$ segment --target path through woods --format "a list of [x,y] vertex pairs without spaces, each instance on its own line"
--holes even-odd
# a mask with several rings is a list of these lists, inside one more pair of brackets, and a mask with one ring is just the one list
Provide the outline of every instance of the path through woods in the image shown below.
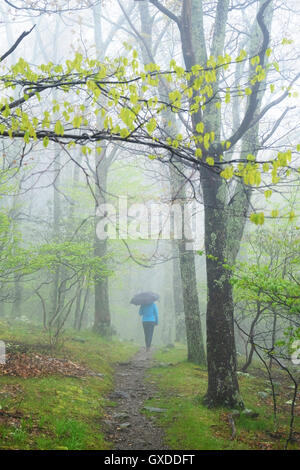
[[[151,353],[146,353],[143,348],[128,362],[119,363],[115,375],[115,390],[108,397],[118,405],[108,408],[104,421],[107,440],[114,443],[114,450],[126,450],[130,449],[137,450],[168,450],[164,444],[163,433],[162,429],[156,425],[154,416],[148,416],[142,411],[147,399],[160,396],[155,388],[154,384],[146,381],[147,369],[153,365],[153,361],[151,357]],[[163,408],[152,408],[152,414],[163,413]]]

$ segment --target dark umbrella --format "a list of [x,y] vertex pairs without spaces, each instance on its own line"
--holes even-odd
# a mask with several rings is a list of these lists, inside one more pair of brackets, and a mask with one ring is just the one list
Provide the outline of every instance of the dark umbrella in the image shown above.
[[158,300],[159,299],[159,295],[155,293],[148,291],[150,292],[144,292],[137,294],[131,299],[130,303],[136,305],[145,305],[150,304]]

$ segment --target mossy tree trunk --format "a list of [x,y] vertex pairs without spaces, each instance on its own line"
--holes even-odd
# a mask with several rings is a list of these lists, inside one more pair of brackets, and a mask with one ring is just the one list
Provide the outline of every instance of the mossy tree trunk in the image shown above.
[[[174,240],[177,245],[177,250],[179,257],[180,285],[182,289],[182,297],[184,316],[188,356],[189,361],[202,365],[206,365],[206,357],[203,338],[200,314],[200,309],[197,284],[197,279],[195,261],[195,252],[191,249],[187,249],[188,240],[185,239],[185,234],[191,232],[186,228],[190,222],[185,216],[184,205],[187,201],[184,178],[171,168],[170,169],[171,198],[173,202],[181,204],[182,224],[182,238]],[[178,289],[178,285],[174,285],[174,289]]]
[[173,240],[172,243],[173,269],[173,302],[174,306],[175,326],[175,341],[180,342],[186,342],[186,330],[184,318],[184,311],[182,287],[181,274],[180,270],[179,257],[179,253],[178,244],[177,240]]
[[182,240],[178,240],[180,259],[180,267],[182,287],[184,311],[188,354],[188,360],[197,364],[205,365],[206,361],[201,324],[199,302],[198,296],[194,252],[186,249],[186,244],[184,239]]
[[[95,308],[93,330],[104,336],[110,335],[111,319],[109,302],[108,281],[108,277],[99,278],[95,279]],[[102,151],[100,156],[96,155],[96,181],[95,188],[96,208],[102,204],[105,204],[106,200],[107,178],[108,169],[110,164],[110,159],[106,147],[102,147]],[[107,257],[107,239],[100,239],[97,235],[96,228],[100,218],[96,216],[95,221],[94,256],[102,260]]]
[[[179,263],[180,283],[174,276],[174,306],[179,313],[181,304],[183,307],[188,353],[188,360],[202,365],[206,364],[205,350],[204,345],[202,331],[197,285],[195,262],[195,253],[191,250],[186,250],[185,239],[171,241],[177,246],[176,249],[179,259]],[[142,32],[140,36],[142,39],[142,51],[144,64],[154,60],[153,53],[153,18],[150,13],[148,4],[143,2],[139,4]],[[170,165],[169,170],[169,175],[171,190],[171,200],[176,203],[178,200],[181,205],[183,214],[183,209],[184,203],[187,199],[185,189],[185,179],[174,169]],[[172,124],[168,131],[176,135],[177,131],[177,127],[173,113],[166,111],[164,115],[165,122],[171,122]],[[159,88],[159,93],[162,100],[166,99],[168,92],[167,83],[163,82]],[[182,337],[182,333],[177,328],[176,337]],[[184,173],[184,168],[180,165],[180,169]],[[175,323],[179,327],[176,316]],[[180,289],[182,289],[182,297],[180,294]]]
[[224,183],[218,175],[212,176],[208,170],[206,175],[203,170],[202,175],[202,184],[204,204],[211,208],[205,212],[205,243],[207,274],[207,310],[206,314],[207,328],[208,389],[204,400],[208,406],[226,406],[230,407],[243,406],[240,396],[236,370],[236,353],[234,331],[232,287],[230,281],[230,271],[224,267],[226,255],[227,221],[226,212],[222,200],[222,188]]
[[[106,336],[110,335],[111,331],[111,318],[109,300],[109,291],[108,276],[95,279],[94,297],[95,303],[93,330],[101,335]],[[95,199],[96,211],[98,206],[107,202],[107,187],[108,171],[116,152],[116,147],[110,153],[107,145],[103,143],[101,154],[95,153],[95,172],[94,176],[95,188]],[[109,43],[107,40],[104,45],[102,34],[101,11],[101,4],[97,3],[93,8],[94,34],[97,58],[101,61],[105,55],[106,50]],[[107,258],[108,248],[108,244],[107,240],[102,240],[97,236],[96,229],[100,217],[95,217],[94,244],[94,256],[104,260]],[[100,130],[103,126],[102,119],[98,117],[98,126]],[[111,37],[113,29],[108,37]]]
[[[234,263],[239,250],[240,243],[247,218],[251,193],[251,189],[240,182],[235,188],[225,183],[214,169],[209,169],[204,165],[200,165],[200,172],[205,218],[205,246],[207,261],[207,342],[208,386],[206,401],[209,406],[243,406],[239,391],[236,370],[236,355],[233,318],[234,312],[230,273],[224,266],[227,262]],[[155,0],[149,1],[177,24],[181,38],[182,50],[186,69],[190,71],[192,66],[198,64],[206,66],[208,56],[223,56],[227,21],[229,10],[229,0],[217,0],[212,37],[209,49],[205,36],[203,6],[202,0],[182,0],[181,15],[177,16],[165,6]],[[254,124],[260,108],[263,90],[260,84],[256,83],[248,99],[244,114],[228,139],[232,148],[236,143],[241,143],[242,155],[252,146],[251,153],[256,150],[258,123]],[[201,109],[192,115],[192,126],[197,135],[196,124],[203,121],[206,133],[213,131],[215,135],[214,149],[209,149],[213,154],[215,164],[226,158],[221,143],[221,124],[222,120],[221,109],[216,108],[215,103],[218,97],[220,69],[216,74],[216,82],[212,85],[214,100],[207,104],[205,110]],[[266,51],[269,46],[268,29],[271,17],[271,0],[258,0],[259,12],[252,29],[250,50],[259,55],[262,68],[265,64]],[[204,161],[206,156],[211,155],[201,146]],[[259,27],[255,24],[259,16],[260,22]],[[252,71],[250,66],[250,76]]]

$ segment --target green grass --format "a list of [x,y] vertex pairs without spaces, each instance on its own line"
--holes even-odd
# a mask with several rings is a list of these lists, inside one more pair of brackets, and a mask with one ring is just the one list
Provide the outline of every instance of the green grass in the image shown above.
[[[67,449],[72,450],[109,449],[111,444],[105,441],[101,427],[101,420],[105,413],[105,408],[108,404],[107,396],[112,387],[113,364],[118,361],[123,361],[127,359],[138,349],[135,345],[114,340],[108,341],[91,332],[75,332],[71,331],[66,333],[63,346],[57,352],[51,352],[51,356],[67,358],[103,375],[103,377],[90,376],[77,378],[60,376],[33,377],[25,379],[18,377],[0,376],[0,405],[3,411],[11,414],[12,418],[4,421],[0,418],[0,449]],[[47,336],[40,328],[30,325],[9,325],[0,322],[0,339],[8,342],[21,344],[23,350],[29,347],[30,350],[50,354],[47,350]],[[82,339],[84,343],[71,340],[75,337]]]
[[[186,361],[186,348],[178,344],[172,349],[163,348],[155,354],[155,358],[158,362],[171,363],[168,367],[153,367],[148,380],[156,383],[159,389],[159,398],[154,398],[148,401],[148,405],[156,407],[166,408],[167,412],[157,414],[157,420],[164,427],[167,443],[171,449],[193,450],[250,449],[282,449],[288,432],[289,414],[289,407],[281,406],[288,398],[284,389],[279,397],[279,413],[278,417],[279,429],[278,438],[274,438],[274,430],[273,411],[271,398],[266,400],[261,400],[256,392],[264,390],[267,386],[264,378],[241,376],[239,378],[240,390],[247,408],[259,413],[258,418],[252,418],[242,415],[235,420],[237,433],[235,440],[231,440],[232,430],[228,422],[227,417],[230,410],[224,408],[214,409],[209,409],[201,403],[207,387],[207,373],[204,369]],[[300,420],[298,415],[295,430],[300,430]],[[297,444],[293,444],[289,448],[297,448]],[[254,368],[258,368],[257,363]]]
[[[72,360],[96,372],[103,374],[103,378],[92,376],[78,378],[72,377],[52,376],[23,379],[19,377],[0,376],[0,405],[3,411],[12,415],[4,422],[0,415],[0,449],[68,449],[72,450],[107,449],[111,448],[111,444],[105,440],[101,427],[101,421],[105,414],[106,406],[110,404],[106,397],[113,386],[112,379],[114,362],[125,361],[139,348],[130,343],[104,340],[92,332],[79,332],[69,331],[65,334],[63,343],[57,351],[51,353],[47,347],[49,338],[38,326],[19,324],[9,325],[0,321],[0,339],[10,344],[13,350],[30,350]],[[274,439],[273,413],[271,397],[266,400],[259,399],[257,392],[269,388],[258,362],[249,369],[250,377],[244,376],[239,377],[240,388],[246,407],[258,412],[260,416],[255,419],[243,416],[236,420],[237,435],[235,440],[231,440],[231,428],[226,418],[229,410],[223,409],[212,410],[205,407],[201,401],[207,386],[207,374],[206,370],[186,361],[186,348],[177,344],[175,348],[163,348],[154,355],[158,362],[173,364],[166,367],[156,367],[150,370],[148,380],[155,382],[159,390],[159,396],[148,401],[148,405],[165,408],[167,412],[157,415],[158,422],[164,427],[167,444],[170,449],[194,450],[249,449],[259,449],[263,448],[282,449],[288,432],[289,407],[283,404],[290,398],[288,386],[280,391],[278,398],[279,413],[278,419],[280,438]],[[300,421],[298,416],[295,423],[295,429],[300,431]],[[84,340],[85,342],[74,341],[73,338]],[[294,443],[290,448],[297,448]]]

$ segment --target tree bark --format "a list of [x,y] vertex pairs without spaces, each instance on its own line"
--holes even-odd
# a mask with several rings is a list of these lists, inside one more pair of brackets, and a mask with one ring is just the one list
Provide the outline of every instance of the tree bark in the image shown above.
[[[174,273],[174,284],[173,284],[175,316],[176,332],[176,337],[182,337],[183,330],[179,331],[178,315],[180,315],[180,307],[183,303],[184,318],[186,334],[188,354],[188,360],[202,365],[206,364],[205,350],[203,340],[197,285],[195,262],[195,255],[193,251],[185,249],[185,240],[173,240],[173,249],[177,245],[175,249],[179,256],[179,269],[181,280],[175,279],[175,270]],[[153,20],[150,15],[149,9],[147,4],[142,3],[139,7],[143,34],[142,47],[143,59],[146,64],[149,60],[154,60],[152,56],[152,32]],[[171,199],[173,202],[180,201],[183,211],[184,201],[186,200],[185,185],[185,179],[175,170],[170,165],[169,174],[171,189]],[[166,121],[172,122],[172,126],[169,130],[170,133],[177,133],[176,124],[173,113],[167,111],[163,114]],[[166,96],[168,91],[166,82],[159,88],[159,93],[162,100],[166,99]],[[182,289],[182,301],[180,298],[180,286]]]
[[[110,335],[111,329],[111,318],[109,302],[109,292],[108,277],[95,279],[95,306],[93,330],[101,335],[105,336]],[[103,144],[101,155],[95,154],[95,185],[96,207],[106,202],[107,179],[108,171],[111,161],[107,152],[107,146]],[[96,3],[93,8],[94,32],[97,56],[100,61],[106,52],[102,49],[103,44],[102,35],[101,12],[101,5]],[[94,255],[101,259],[106,257],[107,253],[107,240],[100,240],[97,236],[96,229],[99,218],[95,216],[94,245]],[[101,117],[98,121],[99,128],[102,127]]]
[[177,240],[173,240],[172,243],[173,265],[173,301],[174,305],[175,327],[175,342],[186,342],[186,334],[184,310],[182,290],[182,284],[180,268],[178,243]]
[[[229,200],[226,186],[222,179],[217,173],[202,166],[200,170],[205,216],[205,246],[207,261],[207,288],[208,292],[207,313],[207,350],[208,372],[208,388],[205,400],[208,406],[244,406],[240,396],[236,370],[236,354],[233,317],[234,313],[230,272],[223,267],[230,255],[230,261],[234,262],[239,250],[240,243],[245,224],[250,195],[250,189],[237,186],[238,194],[233,200],[232,207],[228,206]],[[203,65],[204,53],[206,49],[204,44],[200,47],[197,43],[196,38],[201,38],[204,42],[203,25],[203,17],[197,19],[188,12],[195,11],[202,12],[202,0],[187,0],[183,3],[182,18],[190,21],[190,26],[185,28],[185,34],[181,34],[182,46],[186,67],[199,63]],[[216,57],[223,52],[229,4],[228,0],[219,0],[217,4],[211,52]],[[250,123],[260,106],[261,98],[260,88],[257,84],[253,94],[249,99],[244,117],[232,140],[237,143],[249,131],[248,139],[252,132],[257,134],[258,128],[249,130]],[[205,124],[205,132],[215,131],[216,140],[220,140],[221,130],[221,111],[216,109],[212,101],[204,112],[200,111],[193,115],[193,126],[196,133],[196,124],[202,120]],[[243,217],[236,218],[234,210],[237,206]],[[213,87],[216,94],[219,83],[219,73]],[[261,0],[260,5],[265,12],[264,4],[269,5],[269,1]],[[263,36],[263,48],[267,47],[266,41],[267,37]],[[259,54],[263,60],[265,50],[260,50]],[[191,38],[186,38],[189,30]],[[194,63],[189,62],[192,56]],[[262,66],[265,61],[261,60]],[[217,155],[215,159],[221,158]],[[215,148],[220,149],[220,145]],[[259,45],[261,40],[259,36]]]
[[[60,183],[60,173],[61,169],[60,164],[60,154],[59,149],[55,148],[54,160],[55,178],[55,183],[53,186],[53,224],[52,228],[53,232],[53,239],[56,243],[60,241],[61,221],[61,206],[60,195],[58,191]],[[58,303],[58,293],[59,283],[62,275],[60,266],[58,266],[53,274],[53,283],[51,287],[51,292],[50,296],[51,300],[50,317],[47,322],[48,324],[56,314]]]
[[196,276],[194,251],[186,250],[184,238],[183,240],[178,240],[178,244],[180,257],[180,268],[182,285],[186,332],[188,352],[188,360],[197,364],[204,365],[206,364],[206,359],[203,341],[200,313]]
[[[97,277],[95,280],[95,309],[93,330],[101,335],[106,336],[110,335],[111,321],[110,308],[109,303],[108,278],[106,277],[101,278]],[[106,203],[107,176],[110,161],[109,157],[107,154],[107,148],[102,147],[102,151],[100,156],[96,156],[96,183],[95,188],[96,201],[96,206]],[[94,241],[94,255],[96,258],[103,259],[107,256],[107,239],[102,240],[97,237],[96,230],[97,224],[100,220],[99,217],[95,217],[95,228],[94,232],[95,236]]]
[[224,266],[225,261],[227,230],[227,219],[222,197],[222,190],[224,183],[218,174],[212,175],[211,171],[203,169],[201,176],[204,203],[206,208],[205,213],[205,243],[207,274],[207,354],[208,376],[208,387],[204,402],[209,406],[226,406],[230,407],[243,406],[241,400],[236,372],[237,366],[234,332],[232,287],[230,281],[230,273]]
[[251,364],[255,350],[255,347],[252,342],[255,330],[255,327],[260,317],[262,312],[261,309],[261,305],[259,301],[256,302],[257,308],[256,315],[254,319],[252,320],[250,328],[248,342],[250,342],[251,346],[250,351],[245,363],[242,368],[242,371],[245,372]]

